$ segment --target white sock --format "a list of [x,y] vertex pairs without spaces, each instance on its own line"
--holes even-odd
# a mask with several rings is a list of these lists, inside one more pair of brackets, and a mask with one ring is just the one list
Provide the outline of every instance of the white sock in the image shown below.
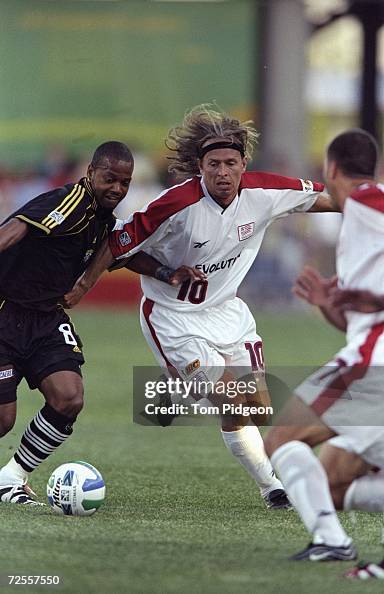
[[271,457],[272,464],[281,479],[290,500],[296,508],[309,532],[313,534],[313,540],[335,546],[345,546],[352,541],[347,535],[339,522],[331,496],[327,477],[323,467],[309,446],[299,441],[291,441],[279,447]]
[[15,461],[13,456],[8,463],[0,469],[0,485],[11,485],[24,484],[27,482],[29,474],[22,468],[22,466]]
[[384,474],[380,471],[379,473],[366,475],[359,478],[352,482],[345,494],[343,506],[345,510],[358,510],[372,512],[384,512]]
[[237,431],[221,431],[225,445],[248,472],[257,483],[260,489],[262,496],[265,496],[272,491],[276,489],[283,489],[282,483],[276,477],[270,462],[265,452],[263,440],[257,427],[253,425],[248,425]]

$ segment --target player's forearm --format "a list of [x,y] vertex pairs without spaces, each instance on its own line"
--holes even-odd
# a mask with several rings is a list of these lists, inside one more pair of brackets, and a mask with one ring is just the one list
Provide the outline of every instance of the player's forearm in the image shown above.
[[0,227],[0,252],[4,251],[21,240],[27,234],[28,230],[28,225],[24,222],[18,219],[14,218]]
[[97,252],[95,256],[90,265],[79,280],[78,283],[83,290],[87,291],[94,286],[98,279],[105,270],[110,267],[114,260],[111,251],[109,247],[108,240],[106,240]]
[[[125,265],[126,268],[135,272],[142,275],[149,276],[154,278],[158,278],[160,269],[167,269],[169,272],[169,277],[172,273],[173,269],[165,266],[159,261],[155,258],[142,251],[140,251],[131,258],[129,260]],[[161,277],[159,280],[163,280]]]
[[334,326],[341,331],[345,333],[347,326],[346,319],[342,311],[338,308],[330,306],[318,306],[323,315],[330,324]]
[[338,206],[334,204],[334,203],[329,195],[325,193],[320,193],[318,197],[313,205],[308,212],[341,212]]

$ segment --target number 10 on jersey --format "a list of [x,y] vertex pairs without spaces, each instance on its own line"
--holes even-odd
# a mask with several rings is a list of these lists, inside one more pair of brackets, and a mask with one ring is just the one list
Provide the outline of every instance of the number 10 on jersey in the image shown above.
[[195,304],[200,304],[205,300],[208,286],[208,280],[197,280],[193,282],[189,279],[181,284],[177,297],[178,300],[185,301],[187,298],[190,303]]

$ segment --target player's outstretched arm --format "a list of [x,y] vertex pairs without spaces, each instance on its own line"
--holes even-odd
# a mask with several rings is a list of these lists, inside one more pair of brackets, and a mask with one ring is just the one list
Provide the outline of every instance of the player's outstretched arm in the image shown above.
[[0,227],[0,252],[4,251],[24,238],[28,231],[28,227],[27,223],[16,218],[14,218],[9,221]]
[[372,313],[384,310],[384,296],[375,294],[367,290],[336,289],[331,292],[331,303],[343,310],[352,310],[364,313]]
[[292,290],[295,295],[313,305],[317,305],[327,321],[343,332],[346,330],[346,320],[341,308],[332,304],[330,300],[330,295],[337,282],[337,276],[329,278],[324,277],[314,268],[310,266],[305,266],[302,272],[296,280]]
[[108,244],[107,238],[100,247],[90,265],[83,274],[76,282],[72,289],[64,297],[64,306],[67,308],[71,308],[78,304],[83,297],[94,285],[105,270],[110,267],[114,260]]
[[339,208],[333,201],[329,195],[325,193],[320,193],[313,205],[307,212],[341,212]]
[[176,269],[170,267],[162,264],[161,262],[142,251],[140,251],[129,259],[125,266],[126,268],[143,275],[150,276],[173,286],[177,286],[187,280],[195,281],[196,280],[206,280],[206,275],[201,271],[195,268],[183,265]]

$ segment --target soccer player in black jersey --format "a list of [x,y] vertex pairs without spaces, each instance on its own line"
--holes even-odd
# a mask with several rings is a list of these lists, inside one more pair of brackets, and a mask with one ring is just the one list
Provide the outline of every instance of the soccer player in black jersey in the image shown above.
[[[98,146],[84,179],[38,196],[10,215],[0,228],[0,437],[9,432],[14,425],[16,414],[16,390],[22,378],[26,379],[31,389],[38,388],[45,398],[45,404],[32,420],[24,432],[19,446],[11,460],[0,469],[0,501],[30,504],[35,503],[31,489],[27,485],[28,475],[71,435],[73,424],[83,405],[83,385],[80,366],[84,363],[81,342],[60,302],[86,268],[96,251],[103,248],[103,243],[114,223],[113,210],[125,196],[130,184],[134,165],[132,154],[126,145],[113,140]],[[130,268],[140,273],[154,275],[160,269],[160,277],[164,268],[158,261],[141,252],[131,262]],[[182,267],[180,281],[195,273]],[[171,282],[168,277],[160,280]]]

